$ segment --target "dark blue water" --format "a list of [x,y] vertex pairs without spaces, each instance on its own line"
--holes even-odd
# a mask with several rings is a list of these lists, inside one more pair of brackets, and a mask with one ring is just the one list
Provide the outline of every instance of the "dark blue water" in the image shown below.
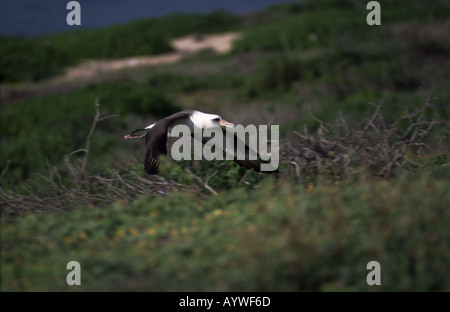
[[223,10],[237,14],[241,14],[260,9],[275,4],[285,2],[294,2],[295,0],[180,0],[78,0],[81,6],[81,26],[67,26],[66,18],[69,11],[65,8],[69,0],[0,0],[0,35],[7,36],[21,36],[32,37],[59,32],[84,28],[104,27],[114,24],[122,23],[139,18],[158,17],[174,13],[204,13],[216,10]]

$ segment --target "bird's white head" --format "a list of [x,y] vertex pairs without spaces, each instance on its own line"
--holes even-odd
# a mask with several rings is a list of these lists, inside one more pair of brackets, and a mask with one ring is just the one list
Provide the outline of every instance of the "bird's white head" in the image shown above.
[[195,127],[197,127],[203,129],[214,127],[234,127],[234,124],[226,121],[219,116],[220,115],[204,113],[199,111],[195,111],[191,116],[191,119]]

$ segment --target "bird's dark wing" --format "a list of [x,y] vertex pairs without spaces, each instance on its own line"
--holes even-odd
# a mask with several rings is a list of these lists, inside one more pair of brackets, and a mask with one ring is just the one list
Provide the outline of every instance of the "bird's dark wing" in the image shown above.
[[144,164],[144,168],[147,173],[152,175],[158,173],[159,162],[158,157],[161,155],[167,155],[166,141],[167,143],[167,134],[162,132],[155,131],[158,124],[156,124],[153,128],[148,131],[146,137],[146,150]]
[[160,164],[158,158],[161,155],[167,155],[167,134],[169,126],[176,120],[183,118],[189,117],[192,112],[187,110],[179,112],[160,120],[147,132],[146,139],[146,150],[144,164],[144,168],[147,173],[151,175],[158,174],[158,168]]
[[[233,161],[238,164],[238,165],[247,169],[253,169],[258,172],[262,171],[261,170],[261,164],[269,164],[271,160],[263,160],[258,152],[250,149],[250,148],[244,141],[244,149],[239,148],[238,143],[239,141],[242,145],[242,140],[238,138],[234,132],[234,142],[233,151],[224,151],[227,153],[233,153]],[[256,157],[256,159],[250,159],[250,154],[253,153]],[[224,136],[226,136],[226,132],[229,130],[223,129]]]

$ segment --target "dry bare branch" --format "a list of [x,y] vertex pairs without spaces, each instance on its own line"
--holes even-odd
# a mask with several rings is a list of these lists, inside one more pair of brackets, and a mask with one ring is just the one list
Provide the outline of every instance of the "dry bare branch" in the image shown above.
[[[299,175],[317,172],[340,172],[343,177],[355,174],[355,169],[362,165],[373,168],[374,174],[384,178],[389,177],[397,169],[403,172],[415,164],[408,155],[411,151],[420,151],[421,148],[433,155],[433,150],[430,145],[424,142],[425,137],[430,134],[435,126],[440,123],[435,112],[430,119],[426,117],[426,109],[430,107],[428,100],[422,106],[412,112],[405,111],[403,115],[391,123],[387,123],[382,113],[383,101],[378,104],[368,103],[376,108],[359,126],[353,127],[349,126],[342,114],[338,115],[335,124],[327,124],[316,117],[312,116],[318,123],[317,129],[313,135],[305,125],[303,133],[294,131],[295,135],[299,138],[296,143],[290,142],[285,142],[285,148],[292,152],[284,154],[284,159],[293,165],[298,180]],[[402,121],[408,121],[408,125],[400,127]]]
[[196,179],[202,186],[213,194],[216,195],[218,195],[218,193],[211,187],[199,177],[197,175],[193,174],[191,170],[189,168],[185,168],[185,171]]

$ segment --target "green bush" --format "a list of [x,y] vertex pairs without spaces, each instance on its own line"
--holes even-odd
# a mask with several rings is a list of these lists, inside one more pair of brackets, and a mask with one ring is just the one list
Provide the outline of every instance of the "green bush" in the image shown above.
[[[382,4],[382,27],[368,27],[365,22],[367,1],[315,0],[271,7],[257,16],[239,18],[219,12],[206,15],[175,15],[155,20],[143,20],[119,26],[34,39],[1,38],[1,82],[41,79],[58,72],[62,67],[87,57],[109,58],[166,51],[168,39],[186,34],[241,29],[246,31],[231,55],[216,57],[202,55],[150,72],[145,68],[108,77],[116,83],[91,84],[72,92],[2,103],[0,170],[3,176],[0,187],[2,254],[2,291],[127,291],[449,291],[449,221],[448,80],[447,5],[442,2],[424,3],[414,0],[406,7],[398,0]],[[280,174],[249,173],[232,162],[164,161],[160,176],[147,176],[142,168],[143,141],[123,141],[123,134],[181,109],[176,100],[186,97],[188,105],[229,113],[279,114],[284,131],[282,138]],[[120,116],[100,122],[92,138],[89,162],[83,170],[84,153],[77,153],[65,164],[64,155],[84,146],[94,114],[94,101],[98,96],[102,115],[116,114]],[[77,288],[66,286],[66,263],[74,259],[82,263],[82,286]],[[366,284],[367,262],[374,260],[381,262],[381,286],[371,287]],[[35,95],[44,94],[55,87],[43,84],[33,85]],[[376,119],[368,115],[383,99],[385,104]],[[395,124],[406,110],[411,114]],[[418,118],[410,115],[419,107]],[[226,100],[214,98],[225,94]]]
[[352,10],[333,9],[325,8],[322,10],[309,12],[290,17],[283,20],[265,24],[256,28],[247,30],[244,36],[235,43],[234,48],[234,52],[239,53],[253,51],[282,51],[287,52],[293,50],[302,50],[326,46],[330,45],[333,38],[343,36],[361,23],[357,17],[358,13]]
[[145,19],[100,29],[91,29],[73,32],[66,32],[33,39],[0,37],[0,82],[18,82],[26,80],[40,80],[61,72],[66,66],[73,65],[82,60],[89,59],[119,58],[130,56],[159,54],[172,51],[170,40],[176,37],[194,33],[202,33],[221,32],[235,29],[240,23],[239,17],[220,11],[204,14],[187,14],[171,15],[156,19]]
[[282,55],[278,55],[264,59],[256,64],[253,74],[249,78],[246,87],[245,94],[250,98],[259,96],[263,96],[271,93],[286,92],[290,91],[291,85],[296,81],[300,80],[302,75],[302,65],[300,61],[294,58]]
[[16,183],[29,176],[33,171],[45,168],[46,161],[52,164],[60,161],[64,155],[84,146],[87,135],[93,119],[95,100],[98,96],[103,115],[118,114],[118,117],[99,123],[98,127],[99,135],[94,136],[93,152],[98,162],[110,158],[110,152],[122,142],[123,135],[130,130],[126,128],[126,117],[134,114],[160,117],[164,117],[181,109],[168,96],[157,89],[143,84],[136,86],[115,83],[91,85],[71,93],[47,96],[22,101],[3,109],[1,126],[2,140],[2,152],[0,158],[0,163],[4,166],[7,160],[11,160],[11,166],[3,182],[7,184],[14,179]]
[[32,39],[28,39],[11,37],[0,37],[0,82],[24,81],[34,81],[42,79],[49,76],[61,73],[63,66],[68,64],[69,54],[48,43]]
[[[266,181],[253,191],[238,189],[199,201],[193,194],[173,192],[164,196],[142,196],[130,203],[118,201],[108,206],[76,209],[72,214],[52,213],[40,217],[32,214],[18,217],[2,226],[2,291],[9,291],[206,291],[446,291],[450,286],[447,278],[450,253],[445,246],[448,241],[450,171],[446,165],[436,170],[419,173],[388,182],[363,179],[342,184],[332,183],[322,179],[318,185],[294,186],[290,183]],[[82,285],[76,288],[66,285],[66,264],[73,260],[81,262]],[[381,286],[374,287],[366,285],[367,263],[374,260],[381,264]]]

